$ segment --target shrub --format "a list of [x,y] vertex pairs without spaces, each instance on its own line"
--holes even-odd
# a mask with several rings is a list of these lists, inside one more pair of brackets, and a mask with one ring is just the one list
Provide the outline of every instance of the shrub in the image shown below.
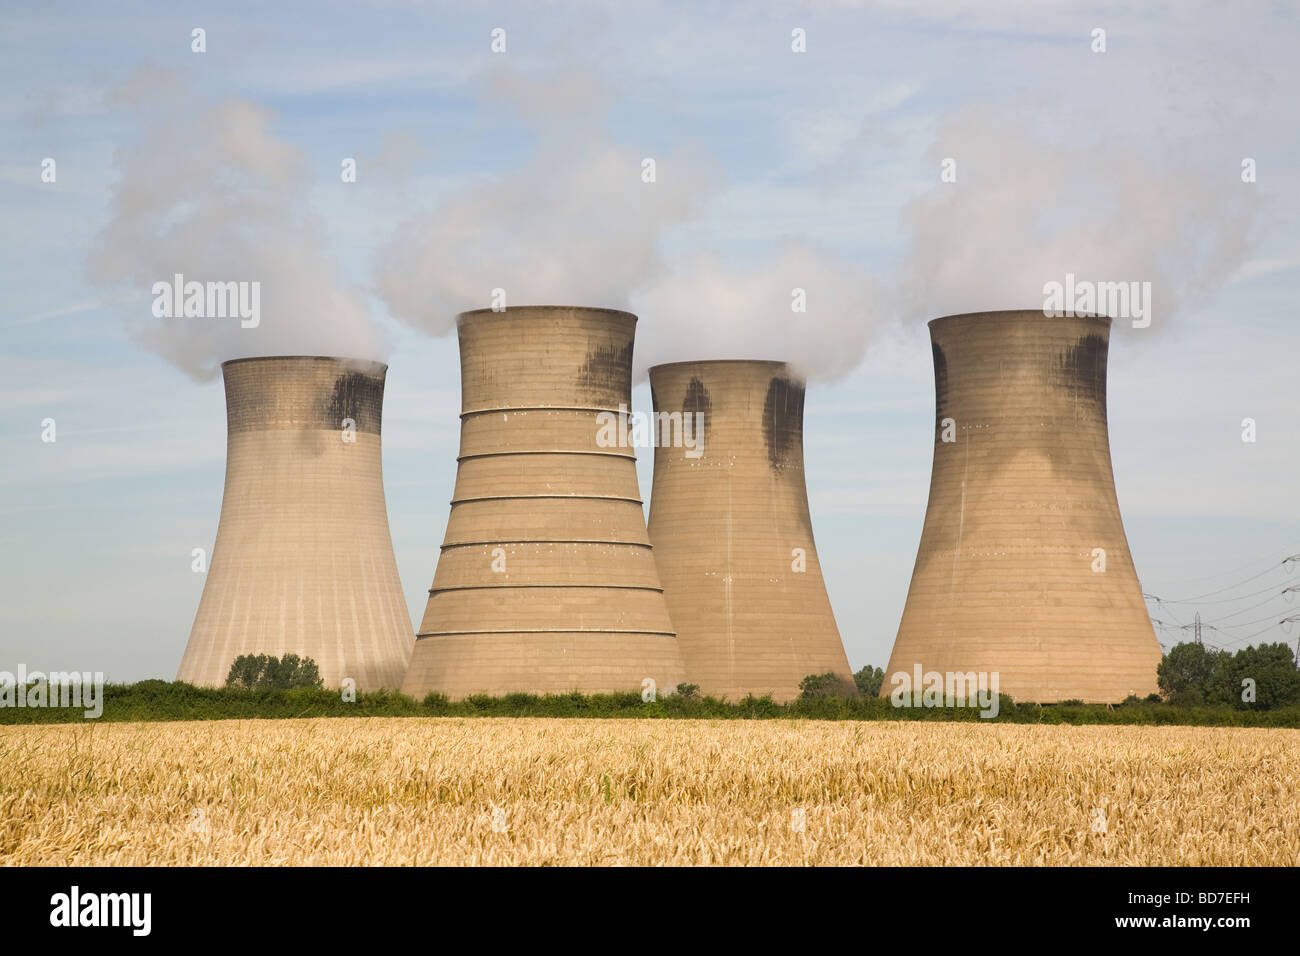
[[[149,680],[133,685],[105,684],[102,720],[107,722],[233,719],[281,719],[359,716],[410,717],[424,716],[567,717],[658,719],[770,719],[950,721],[983,721],[978,707],[894,707],[889,698],[843,696],[833,693],[799,697],[786,703],[775,703],[771,697],[748,697],[734,702],[698,695],[669,694],[649,704],[635,691],[587,696],[578,693],[540,696],[521,694],[507,698],[481,695],[454,701],[434,692],[419,702],[394,691],[359,691],[354,702],[343,701],[337,691],[311,687],[293,688],[197,687],[186,683]],[[1300,703],[1280,704],[1275,682],[1295,680],[1278,651],[1267,651],[1261,660],[1244,658],[1258,687],[1258,703],[1225,703],[1187,707],[1149,700],[1118,707],[1099,704],[1072,706],[1025,704],[1017,706],[1009,695],[1000,694],[996,723],[1242,726],[1300,728]],[[0,724],[79,723],[85,718],[81,709],[0,706]],[[1262,670],[1263,663],[1272,663],[1275,671]]]

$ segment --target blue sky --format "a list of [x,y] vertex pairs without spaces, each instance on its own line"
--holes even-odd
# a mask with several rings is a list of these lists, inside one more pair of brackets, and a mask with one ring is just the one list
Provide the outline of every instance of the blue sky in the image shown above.
[[[186,370],[257,347],[257,340],[157,341],[140,283],[91,281],[96,255],[163,278],[170,244],[202,263],[250,221],[262,246],[285,240],[316,248],[323,271],[312,294],[343,302],[390,366],[384,424],[386,489],[397,559],[414,621],[422,614],[454,482],[459,392],[455,338],[437,333],[498,274],[541,296],[638,311],[638,371],[653,361],[723,357],[795,358],[808,368],[806,474],[821,560],[851,664],[884,664],[898,624],[924,516],[932,446],[933,382],[924,319],[955,311],[1038,306],[1031,292],[1065,272],[1154,281],[1158,305],[1152,330],[1115,329],[1109,401],[1115,479],[1143,589],[1167,598],[1209,597],[1155,612],[1167,624],[1188,623],[1197,609],[1223,628],[1206,639],[1230,647],[1244,639],[1296,641],[1297,631],[1269,624],[1300,610],[1280,593],[1300,580],[1281,559],[1299,552],[1296,287],[1300,279],[1297,15],[1285,6],[1196,4],[934,3],[918,14],[906,4],[521,4],[293,3],[7,5],[0,41],[0,200],[3,204],[0,317],[0,581],[0,667],[100,669],[116,680],[174,676],[204,581],[190,570],[190,549],[211,546],[220,505],[225,452],[222,386]],[[260,116],[246,141],[284,155],[286,205],[245,219],[259,182],[227,182],[205,164],[223,102]],[[121,242],[124,187],[171,197],[151,241]],[[185,246],[160,230],[204,203],[228,215],[211,248]],[[302,352],[336,335],[307,304],[280,326]],[[619,163],[656,156],[660,181],[628,201]],[[795,322],[778,294],[801,275],[816,308]],[[940,183],[942,158],[957,158],[958,183]],[[358,182],[340,182],[342,158],[357,158]],[[1258,182],[1241,183],[1242,158],[1256,160]],[[207,53],[191,52],[192,28],[206,29]],[[1240,441],[1244,417],[1258,421],[1258,441]],[[807,53],[791,52],[792,29],[807,31]],[[40,441],[42,419],[56,419],[57,442]],[[41,182],[43,158],[57,160],[57,182]],[[495,27],[506,29],[507,52],[490,52]],[[1106,29],[1106,53],[1090,49],[1096,27]],[[651,457],[638,462],[648,500]],[[633,403],[649,408],[643,378]]]

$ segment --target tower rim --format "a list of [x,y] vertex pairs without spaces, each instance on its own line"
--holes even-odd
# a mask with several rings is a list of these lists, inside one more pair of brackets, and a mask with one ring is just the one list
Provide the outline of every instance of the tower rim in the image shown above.
[[221,364],[221,368],[242,363],[285,359],[296,360],[323,361],[361,366],[365,366],[367,371],[379,371],[388,369],[387,363],[376,360],[345,356],[294,354],[276,354],[272,355],[247,356],[225,360]]
[[501,309],[483,308],[463,311],[457,314],[456,318],[458,326],[465,321],[472,319],[476,320],[494,316],[502,317],[526,311],[554,311],[603,313],[631,319],[635,323],[639,317],[630,311],[600,306],[549,304],[507,306]]
[[793,371],[793,368],[789,362],[778,360],[746,359],[700,359],[698,360],[688,360],[658,364],[650,367],[648,371],[653,372],[660,370],[692,366],[735,365],[765,366],[773,368],[779,368]]
[[1034,316],[1045,321],[1057,321],[1063,319],[1080,319],[1096,321],[1102,323],[1109,328],[1114,320],[1110,316],[1094,313],[1079,313],[1072,316],[1046,314],[1042,307],[1027,309],[982,310],[978,311],[948,314],[929,320],[926,326],[933,328],[940,324],[963,324],[983,320],[1005,319],[1014,316],[1024,317]]

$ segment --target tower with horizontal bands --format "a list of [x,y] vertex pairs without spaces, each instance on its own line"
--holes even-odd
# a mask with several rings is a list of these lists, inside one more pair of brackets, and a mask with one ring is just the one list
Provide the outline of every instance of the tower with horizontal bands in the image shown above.
[[625,426],[630,407],[632,354],[636,316],[616,310],[559,306],[526,306],[463,313],[458,320],[462,384],[461,442],[451,510],[427,606],[403,690],[418,698],[435,691],[455,698],[478,694],[640,691],[654,684],[657,693],[670,692],[685,676],[649,540],[637,482],[634,447],[602,440]]

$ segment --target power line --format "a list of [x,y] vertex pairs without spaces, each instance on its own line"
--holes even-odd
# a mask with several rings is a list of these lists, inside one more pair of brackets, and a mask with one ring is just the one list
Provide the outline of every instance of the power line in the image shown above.
[[1264,606],[1292,592],[1300,592],[1300,585],[1295,585],[1286,588],[1261,602],[1246,607],[1210,620],[1218,622]]
[[[1228,575],[1233,575],[1245,570],[1258,567],[1260,563],[1258,559],[1225,571],[1218,571],[1204,576],[1185,579],[1174,583],[1187,584],[1193,584],[1198,582],[1221,578]],[[1270,561],[1270,565],[1276,562]]]
[[1261,623],[1270,620],[1275,620],[1275,613],[1270,615],[1251,621],[1225,625],[1214,628],[1217,630],[1239,628]]
[[1237,637],[1230,641],[1226,642],[1228,646],[1233,646],[1242,644],[1268,632],[1286,623],[1291,623],[1300,622],[1300,615],[1283,619],[1270,626],[1264,628],[1243,637]]
[[[1261,590],[1233,597],[1216,599],[1212,601],[1171,601],[1162,599],[1152,595],[1148,595],[1152,599],[1164,604],[1195,603],[1199,605],[1204,604],[1209,604],[1232,603],[1262,594],[1275,590],[1279,585],[1274,584]],[[1295,588],[1288,588],[1288,590],[1295,590]]]
[[1176,623],[1177,627],[1181,629],[1186,627],[1173,612],[1172,608],[1170,608],[1153,595],[1143,593],[1144,598],[1155,601],[1161,606],[1163,613],[1167,613]]
[[1201,599],[1232,590],[1244,584],[1270,573],[1278,567],[1287,565],[1291,562],[1300,561],[1300,553],[1289,556],[1271,566],[1263,571],[1230,585],[1202,594],[1180,599],[1169,599],[1155,598],[1161,603],[1193,603]]

